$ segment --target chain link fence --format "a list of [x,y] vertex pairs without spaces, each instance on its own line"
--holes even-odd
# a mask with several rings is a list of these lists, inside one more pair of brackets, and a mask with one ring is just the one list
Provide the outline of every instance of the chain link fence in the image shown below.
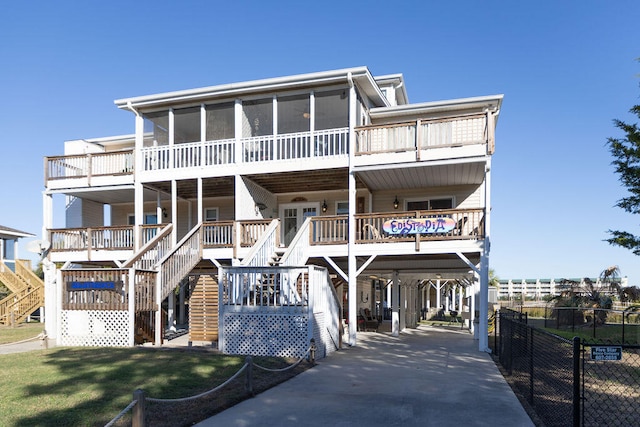
[[583,342],[582,385],[583,406],[582,421],[582,426],[635,426],[640,425],[640,346],[597,345]]
[[526,400],[536,415],[546,427],[563,426],[623,426],[640,425],[640,346],[627,344],[604,344],[600,341],[582,342],[577,338],[572,341],[557,336],[527,324],[527,314],[504,309],[498,314],[498,325],[491,343],[498,363],[503,367],[508,380],[515,393]]

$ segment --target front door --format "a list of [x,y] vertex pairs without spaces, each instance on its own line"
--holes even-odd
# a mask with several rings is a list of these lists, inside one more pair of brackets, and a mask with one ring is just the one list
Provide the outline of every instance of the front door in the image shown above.
[[292,204],[287,204],[279,206],[281,210],[280,217],[282,218],[283,230],[283,241],[286,246],[290,246],[289,245],[304,222],[307,217],[316,216],[319,208],[319,203],[294,203]]

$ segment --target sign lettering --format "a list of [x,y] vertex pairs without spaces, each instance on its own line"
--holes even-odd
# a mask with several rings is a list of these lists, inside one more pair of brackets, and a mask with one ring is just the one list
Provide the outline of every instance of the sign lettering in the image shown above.
[[598,361],[618,361],[622,359],[622,348],[619,346],[591,346],[591,359]]
[[394,219],[385,221],[383,225],[384,232],[394,235],[409,234],[422,234],[445,233],[449,232],[455,228],[456,223],[454,219],[449,217],[439,217],[435,218],[423,218],[401,219]]

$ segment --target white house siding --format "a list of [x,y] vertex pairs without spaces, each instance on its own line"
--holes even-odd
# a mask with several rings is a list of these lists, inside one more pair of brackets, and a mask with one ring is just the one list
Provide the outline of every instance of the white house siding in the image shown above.
[[66,215],[65,223],[67,228],[86,227],[98,227],[104,225],[104,205],[99,203],[74,197],[68,196],[67,198]]

